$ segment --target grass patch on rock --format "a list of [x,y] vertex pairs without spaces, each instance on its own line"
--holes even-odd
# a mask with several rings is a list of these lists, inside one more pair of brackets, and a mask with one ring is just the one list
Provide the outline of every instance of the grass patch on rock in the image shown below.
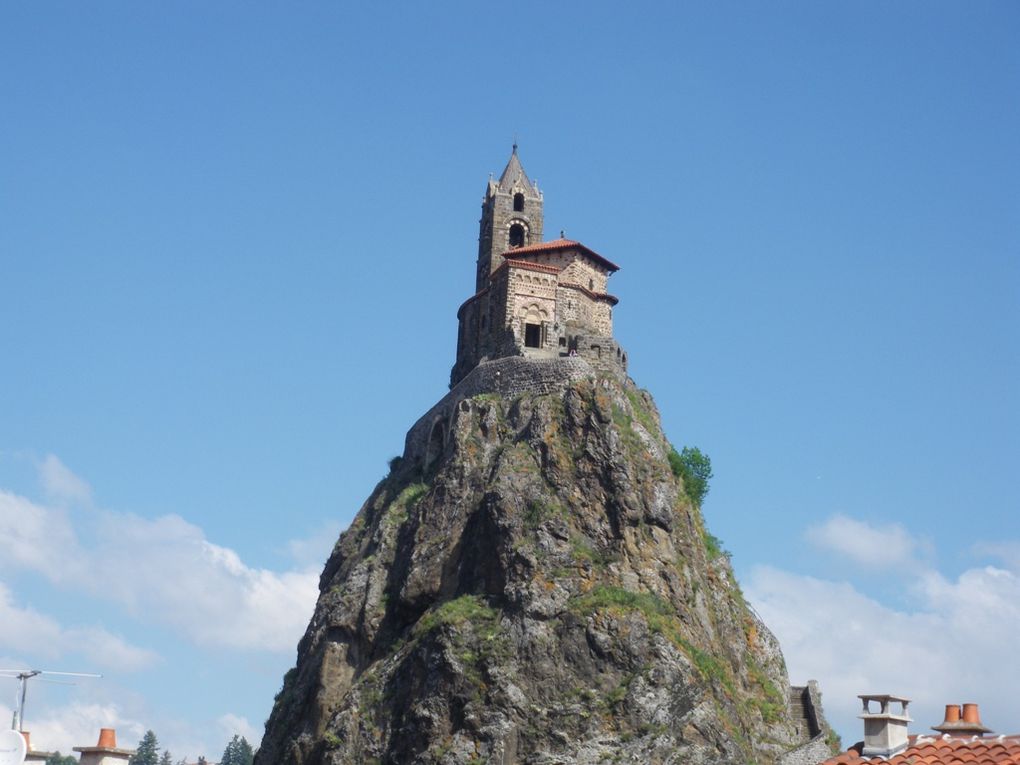
[[489,606],[477,595],[464,595],[455,599],[447,601],[423,615],[414,628],[414,635],[420,636],[443,626],[457,626],[469,623],[484,632],[483,637],[493,636],[497,633],[499,611]]

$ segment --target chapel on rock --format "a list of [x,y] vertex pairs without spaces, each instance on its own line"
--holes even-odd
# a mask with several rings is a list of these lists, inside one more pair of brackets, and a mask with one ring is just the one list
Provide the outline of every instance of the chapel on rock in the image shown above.
[[619,267],[579,242],[562,238],[543,242],[543,194],[524,172],[515,143],[509,160],[498,181],[490,178],[482,201],[475,292],[458,310],[459,325],[456,360],[451,373],[452,388],[481,362],[511,356],[535,358],[584,357],[595,367],[615,371],[626,371],[626,355],[612,336],[612,309],[619,300],[607,292],[607,279]]

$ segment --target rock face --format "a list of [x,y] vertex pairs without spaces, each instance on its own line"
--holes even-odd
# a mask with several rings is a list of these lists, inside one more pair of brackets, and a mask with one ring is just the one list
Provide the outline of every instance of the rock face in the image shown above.
[[654,402],[628,380],[594,374],[551,392],[525,392],[514,397],[485,392],[457,402],[441,453],[427,467],[409,457],[396,461],[335,547],[321,577],[319,602],[266,726],[256,765],[340,763],[729,763],[774,762],[800,742],[786,704],[788,681],[777,641],[744,602],[729,565],[672,470]]

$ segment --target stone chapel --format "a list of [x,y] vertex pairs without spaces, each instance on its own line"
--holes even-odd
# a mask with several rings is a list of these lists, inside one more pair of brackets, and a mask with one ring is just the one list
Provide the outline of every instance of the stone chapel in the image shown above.
[[562,238],[543,242],[543,194],[524,172],[515,143],[509,160],[498,180],[490,179],[482,200],[475,292],[458,310],[459,325],[456,360],[451,373],[451,388],[481,362],[511,356],[542,358],[581,356],[600,369],[626,370],[626,355],[612,336],[612,310],[619,300],[607,292],[607,280],[619,267],[579,242]]

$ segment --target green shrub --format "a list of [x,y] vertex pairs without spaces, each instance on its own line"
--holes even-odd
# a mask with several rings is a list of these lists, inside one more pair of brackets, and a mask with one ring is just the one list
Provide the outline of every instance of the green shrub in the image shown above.
[[406,508],[414,505],[427,493],[429,486],[424,483],[415,483],[406,487],[397,497],[392,504],[392,507]]
[[722,556],[730,557],[730,552],[726,550],[722,547],[722,541],[717,537],[705,530],[702,535],[707,557],[709,561],[713,561]]
[[341,747],[343,740],[338,734],[333,731],[326,731],[323,736],[324,741],[327,749],[335,749]]
[[686,495],[699,507],[709,490],[709,481],[713,476],[710,459],[696,447],[684,447],[678,454],[675,448],[671,448],[668,459],[672,472],[682,480]]

